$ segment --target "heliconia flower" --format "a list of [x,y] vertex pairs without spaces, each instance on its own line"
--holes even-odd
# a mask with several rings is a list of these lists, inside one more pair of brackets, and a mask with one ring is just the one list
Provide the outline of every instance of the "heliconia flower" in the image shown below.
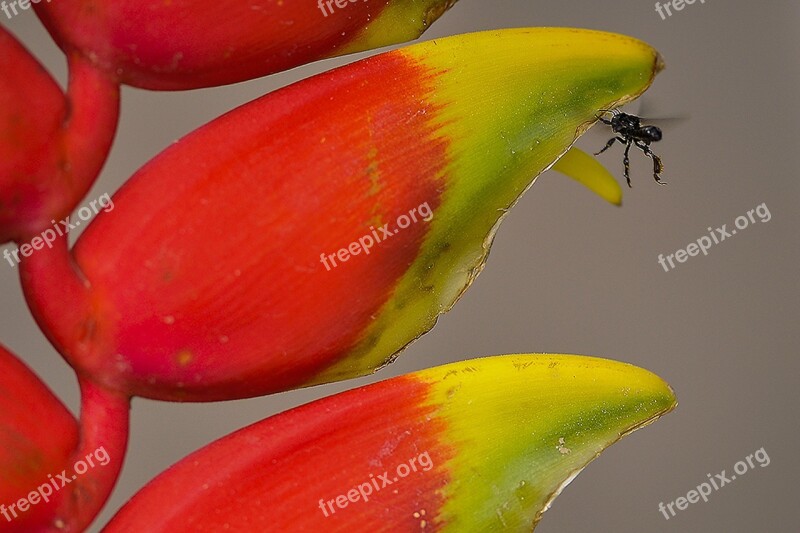
[[457,0],[220,0],[72,0],[35,3],[36,12],[59,45],[67,51],[77,51],[126,84],[155,90],[177,90],[222,85],[255,78],[321,59],[416,39]]
[[45,69],[0,25],[0,150],[0,244],[13,240],[20,242],[27,241],[69,214],[93,184],[107,156],[115,131],[119,108],[118,86],[86,63],[84,59],[76,55],[70,55],[70,79],[66,96]]
[[128,431],[128,398],[105,390],[84,379],[80,379],[82,404],[79,423],[39,378],[0,344],[0,532],[81,532],[95,517],[107,499],[118,477],[125,453]]
[[[432,41],[373,57],[296,84],[234,110],[177,142],[140,170],[113,198],[115,208],[96,217],[69,255],[64,242],[23,261],[23,283],[28,301],[43,330],[71,364],[104,385],[134,395],[177,401],[204,401],[247,397],[363,375],[383,366],[404,346],[434,326],[437,316],[450,308],[481,271],[499,221],[539,174],[550,167],[595,120],[598,111],[626,102],[646,89],[661,66],[660,56],[645,43],[619,35],[578,29],[521,29],[478,33]],[[595,170],[584,162],[562,170],[573,174]]]
[[430,531],[434,532],[531,531],[555,497],[600,452],[624,436],[672,410],[677,405],[672,390],[657,375],[630,365],[592,357],[557,355],[509,355],[472,360],[424,370],[332,396],[261,421],[221,439],[186,457],[151,482],[129,501],[105,529],[105,533],[152,532],[281,531]]

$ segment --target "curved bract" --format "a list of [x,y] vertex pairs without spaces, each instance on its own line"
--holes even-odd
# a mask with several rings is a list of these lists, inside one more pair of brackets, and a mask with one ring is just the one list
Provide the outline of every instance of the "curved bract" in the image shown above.
[[[0,93],[0,244],[28,233],[28,228],[40,227],[43,217],[49,222],[49,212],[42,213],[42,202],[38,190],[38,176],[43,154],[53,154],[50,146],[58,136],[66,105],[64,97],[58,86],[44,68],[0,25]],[[29,99],[37,105],[24,105]]]
[[328,57],[380,47],[415,39],[457,0],[247,0],[103,0],[71,0],[35,3],[37,13],[60,46],[69,51],[77,51],[126,84],[156,90],[177,90],[222,85],[255,78]]
[[622,205],[622,190],[619,183],[609,171],[592,156],[573,146],[551,168],[573,179],[613,205]]
[[[60,220],[71,212],[94,182],[108,153],[115,130],[118,112],[118,90],[116,86],[77,57],[70,57],[70,81],[66,96],[48,73],[22,45],[0,25],[0,152],[0,244],[13,240],[24,242],[53,226],[52,220]],[[36,245],[42,246],[41,237]]]
[[[73,365],[105,385],[130,394],[170,400],[218,400],[258,395],[367,374],[387,363],[403,347],[433,326],[439,314],[448,310],[481,271],[499,221],[539,174],[551,166],[596,118],[596,111],[634,98],[648,87],[662,63],[654,49],[632,38],[595,31],[566,29],[517,29],[473,34],[438,40],[383,54],[298,83],[241,107],[187,136],[147,164],[114,196],[115,210],[101,213],[78,240],[71,259],[63,252],[36,255],[25,265],[23,280],[29,302],[45,331]],[[69,305],[60,310],[52,295],[61,293]]]
[[54,476],[71,466],[70,459],[78,444],[78,422],[40,379],[12,354],[0,345],[0,505],[0,530],[7,532],[23,532],[36,531],[50,521],[61,501],[68,491],[59,492],[50,487],[44,489],[49,501],[42,500],[40,495],[32,499],[37,502],[33,505],[23,503],[22,508],[17,504],[21,500],[28,501],[29,494],[50,483],[48,476]]
[[588,357],[560,355],[508,355],[472,360],[424,370],[319,400],[247,427],[190,455],[152,481],[126,505],[105,529],[105,533],[236,531],[425,531],[448,532],[511,531],[529,532],[561,489],[607,446],[676,407],[670,386],[650,372],[622,363]]

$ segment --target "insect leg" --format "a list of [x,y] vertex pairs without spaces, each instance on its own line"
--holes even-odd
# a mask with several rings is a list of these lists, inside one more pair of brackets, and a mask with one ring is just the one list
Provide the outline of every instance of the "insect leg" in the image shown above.
[[649,157],[653,160],[653,167],[654,177],[655,181],[662,185],[666,183],[661,180],[659,175],[663,170],[663,165],[661,159],[656,155],[655,155],[647,144],[640,142],[636,142],[637,147],[638,147]]
[[595,115],[598,120],[607,125],[613,125],[612,121],[603,117],[604,113],[609,113],[615,116],[621,112],[617,109],[601,109],[597,111],[600,113]]
[[631,182],[629,175],[630,168],[629,151],[632,144],[632,140],[628,140],[626,144],[626,148],[624,153],[624,157],[623,161],[624,165],[624,175],[626,179],[627,183],[630,189],[632,187]]
[[618,141],[624,144],[625,144],[625,140],[619,137],[610,138],[604,148],[594,154],[595,155],[599,155],[606,151],[608,149],[613,145],[615,141]]

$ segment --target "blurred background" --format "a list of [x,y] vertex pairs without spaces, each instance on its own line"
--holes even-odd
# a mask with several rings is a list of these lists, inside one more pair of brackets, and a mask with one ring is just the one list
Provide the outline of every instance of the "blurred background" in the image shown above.
[[[545,173],[512,211],[498,233],[486,270],[451,312],[441,318],[437,327],[410,347],[396,363],[372,377],[258,399],[214,404],[171,404],[135,399],[129,453],[119,484],[93,532],[148,480],[193,450],[243,426],[310,400],[391,376],[465,358],[510,352],[554,352],[591,354],[630,362],[654,371],[671,383],[679,398],[678,410],[610,448],[563,492],[537,528],[537,532],[797,531],[797,493],[800,404],[799,244],[800,170],[796,160],[800,126],[800,32],[800,3],[793,1],[700,0],[662,19],[652,2],[629,0],[461,0],[422,39],[485,29],[522,26],[573,26],[615,31],[641,38],[660,50],[668,66],[644,97],[647,116],[687,118],[664,128],[664,140],[653,146],[666,165],[664,188],[652,181],[650,161],[637,151],[632,157],[633,189],[626,189],[622,208],[614,208],[559,174]],[[115,191],[137,168],[175,140],[226,111],[284,85],[367,54],[323,62],[235,86],[181,93],[156,93],[124,88],[120,129],[108,164],[88,199]],[[0,339],[28,363],[77,414],[78,386],[72,372],[37,329],[22,299],[16,269],[0,267]],[[658,510],[659,503],[673,501],[724,469],[730,474],[734,464],[763,447],[770,459],[769,466],[755,468],[668,521]],[[772,219],[753,223],[730,238],[667,272],[658,264],[658,254],[671,254],[726,223],[730,231],[736,218],[764,203]],[[64,83],[66,72],[63,57],[30,10],[4,23]],[[578,143],[586,151],[597,151],[611,135],[597,126]],[[622,146],[616,146],[599,157],[622,179]]]

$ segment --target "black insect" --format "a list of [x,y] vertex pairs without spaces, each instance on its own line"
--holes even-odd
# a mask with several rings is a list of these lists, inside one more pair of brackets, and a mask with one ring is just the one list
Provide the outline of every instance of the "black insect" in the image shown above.
[[611,126],[612,131],[617,135],[609,140],[603,149],[594,154],[599,155],[608,149],[617,141],[625,145],[624,160],[624,175],[630,188],[631,182],[629,176],[629,150],[633,144],[653,160],[654,180],[660,184],[665,184],[661,181],[660,174],[663,170],[663,165],[660,158],[652,152],[649,146],[652,142],[656,142],[662,139],[662,130],[656,126],[650,125],[641,125],[640,117],[615,110],[599,110],[603,113],[612,113],[610,120],[601,116],[596,117],[603,123]]

